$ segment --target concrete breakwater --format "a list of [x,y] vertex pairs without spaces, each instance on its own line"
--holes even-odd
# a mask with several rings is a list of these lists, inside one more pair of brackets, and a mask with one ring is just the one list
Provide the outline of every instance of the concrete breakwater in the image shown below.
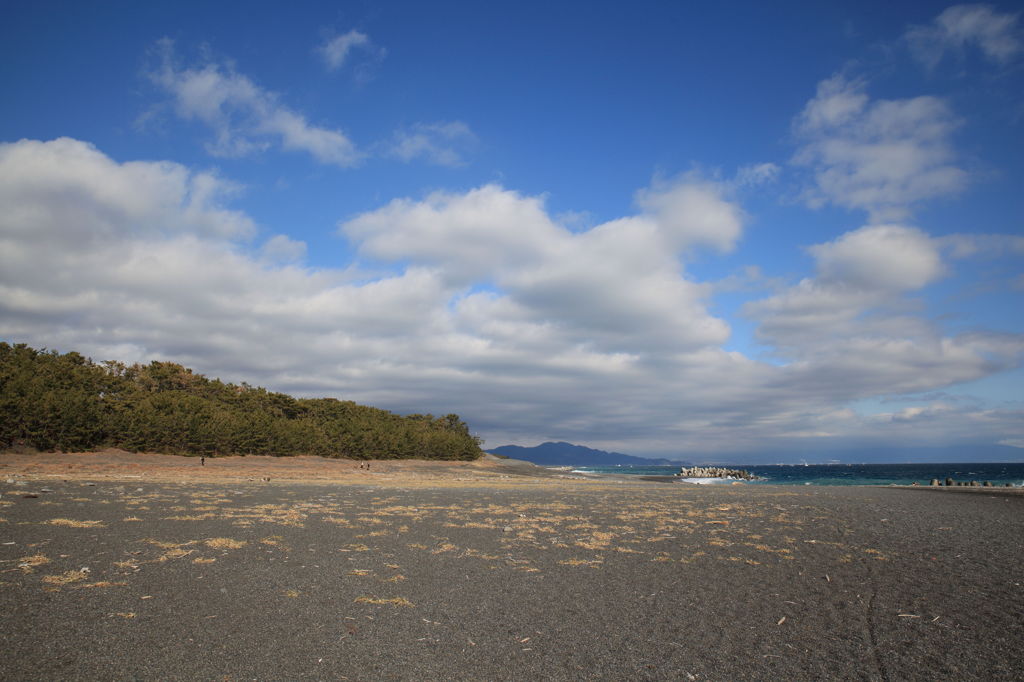
[[707,467],[696,466],[692,467],[682,467],[679,473],[674,475],[685,478],[729,478],[747,480],[752,480],[756,478],[753,474],[745,470],[735,469],[730,469],[722,467]]
[[[966,481],[957,481],[951,477],[947,477],[944,482],[940,482],[939,479],[932,479],[930,483],[931,486],[942,486],[951,487],[955,486],[960,487],[994,487],[992,481],[985,481],[979,484],[978,480]],[[1012,483],[1005,483],[1003,487],[1013,487]]]

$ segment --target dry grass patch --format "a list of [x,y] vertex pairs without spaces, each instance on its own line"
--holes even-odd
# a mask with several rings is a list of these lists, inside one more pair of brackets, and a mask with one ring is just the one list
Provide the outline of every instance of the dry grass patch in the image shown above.
[[156,559],[157,562],[165,562],[171,560],[183,558],[191,554],[196,550],[186,550],[179,548],[175,548],[167,551]]
[[88,577],[88,570],[80,569],[82,570],[71,570],[59,575],[51,575],[42,577],[42,582],[50,585],[61,586],[70,584],[84,580]]
[[208,558],[198,557],[193,559],[192,563],[197,564],[208,564],[216,562],[216,558]]
[[[360,544],[350,544],[339,550],[344,552],[348,551],[363,552],[370,551],[370,549],[367,545],[359,543]],[[424,546],[421,548],[426,549],[426,547]]]
[[304,522],[308,515],[295,509],[284,505],[265,504],[255,506],[242,511],[223,512],[225,518],[237,519],[236,523],[247,521],[251,523],[256,521],[294,527],[304,527]]
[[572,525],[566,526],[567,530],[591,530],[600,527],[590,522],[583,522],[581,523],[577,523]]
[[19,561],[18,567],[22,570],[23,573],[32,573],[36,567],[49,563],[51,560],[43,554],[37,554],[26,557],[22,557]]
[[591,560],[577,559],[572,559],[562,560],[558,562],[560,565],[577,566],[596,566],[602,564],[604,560],[598,559]]
[[613,533],[607,532],[596,531],[591,534],[590,538],[576,541],[574,545],[588,549],[595,550],[608,548],[612,540],[617,536]]
[[377,605],[389,605],[407,607],[414,607],[413,603],[406,599],[401,597],[389,598],[381,598],[366,596],[360,596],[353,601],[356,603],[365,603]]
[[209,538],[203,543],[209,547],[220,549],[238,549],[243,547],[248,543],[245,541],[241,541],[228,538]]
[[97,582],[72,586],[76,589],[81,589],[104,588],[118,586],[123,586],[127,585],[127,582],[121,581],[116,582],[106,581],[101,581]]
[[142,540],[142,541],[160,548],[163,549],[171,549],[189,546],[195,543],[197,541],[189,541],[182,543],[177,543],[161,541],[149,538]]
[[100,521],[89,520],[83,521],[61,518],[54,518],[45,522],[45,524],[58,526],[80,528],[102,528],[106,526]]
[[435,549],[432,550],[431,554],[438,554],[456,550],[459,548],[457,546],[449,542],[441,542],[436,545]]

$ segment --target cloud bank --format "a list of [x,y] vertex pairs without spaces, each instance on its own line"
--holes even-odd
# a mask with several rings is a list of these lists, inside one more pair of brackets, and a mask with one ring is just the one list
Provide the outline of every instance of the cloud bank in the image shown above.
[[[543,199],[494,185],[395,200],[339,224],[339,235],[352,243],[360,259],[342,270],[303,268],[304,245],[283,235],[260,237],[249,218],[229,206],[235,187],[223,179],[169,162],[117,162],[87,143],[65,138],[47,142],[25,140],[0,147],[0,337],[63,350],[78,349],[98,359],[175,359],[210,374],[305,395],[335,395],[401,411],[457,411],[493,445],[556,438],[639,452],[721,452],[842,439],[898,437],[919,442],[1023,438],[1021,414],[944,401],[942,419],[927,419],[938,407],[864,417],[848,407],[851,401],[942,389],[1019,365],[1024,342],[1019,336],[974,332],[949,336],[914,311],[913,295],[946,275],[950,246],[905,223],[871,224],[809,248],[816,274],[747,306],[746,312],[776,356],[767,361],[724,349],[732,330],[711,309],[712,286],[687,273],[691,258],[729,252],[743,235],[746,217],[723,184],[693,175],[657,182],[637,193],[633,213],[578,233],[549,214]],[[362,265],[391,273],[368,277]],[[854,106],[851,116],[871,109]]]

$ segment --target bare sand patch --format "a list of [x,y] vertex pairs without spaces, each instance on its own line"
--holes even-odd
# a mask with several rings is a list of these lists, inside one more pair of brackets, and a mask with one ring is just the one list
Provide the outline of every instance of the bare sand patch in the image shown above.
[[609,482],[607,478],[572,475],[524,462],[487,455],[476,461],[392,460],[365,461],[304,456],[287,457],[255,456],[206,457],[204,463],[200,457],[128,452],[120,449],[107,449],[102,451],[78,453],[0,453],[0,477],[17,477],[29,480],[61,480],[141,482],[266,483],[329,483],[345,485],[379,485],[383,487],[472,487],[476,485],[503,486],[570,485]]

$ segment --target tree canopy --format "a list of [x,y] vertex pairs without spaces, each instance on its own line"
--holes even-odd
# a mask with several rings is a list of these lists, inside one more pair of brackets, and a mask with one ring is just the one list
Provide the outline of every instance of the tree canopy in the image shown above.
[[243,383],[239,385],[209,379],[179,364],[154,361],[147,365],[111,361],[96,363],[76,352],[61,353],[0,342],[0,449],[22,445],[41,450],[81,451],[109,447],[138,451],[215,456],[247,454],[285,456],[304,454],[361,459],[413,459],[473,460],[482,455],[478,439],[471,435],[467,426],[455,413],[436,418],[429,414],[402,416],[384,410],[332,398],[300,399]]

